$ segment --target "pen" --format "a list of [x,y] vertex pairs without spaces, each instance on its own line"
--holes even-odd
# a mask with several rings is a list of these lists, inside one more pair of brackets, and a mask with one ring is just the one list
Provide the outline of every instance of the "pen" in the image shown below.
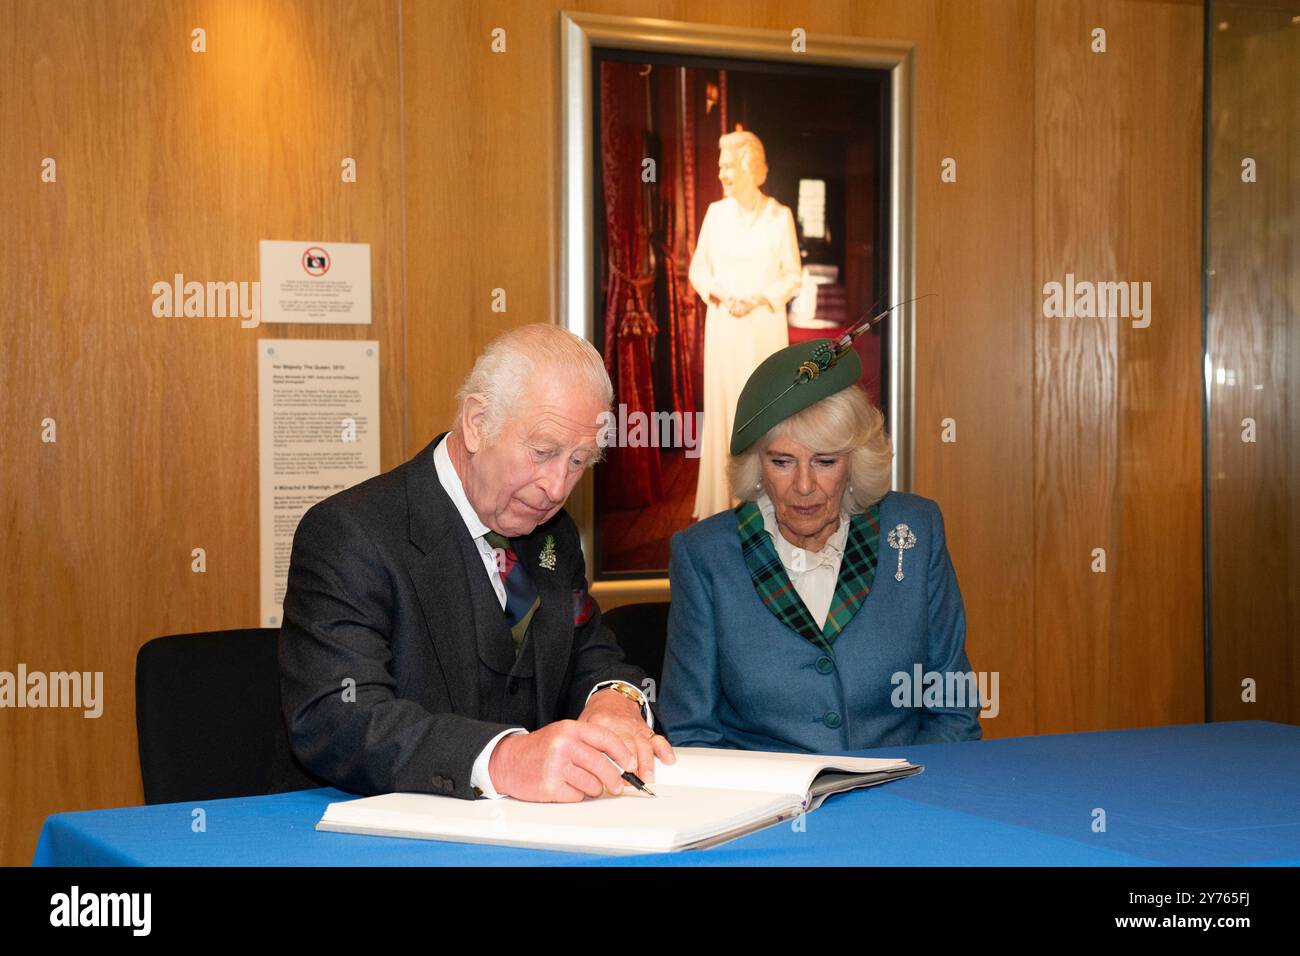
[[620,773],[623,780],[638,790],[644,792],[653,797],[657,796],[636,774],[625,770],[607,754],[605,754],[606,758],[611,762]]

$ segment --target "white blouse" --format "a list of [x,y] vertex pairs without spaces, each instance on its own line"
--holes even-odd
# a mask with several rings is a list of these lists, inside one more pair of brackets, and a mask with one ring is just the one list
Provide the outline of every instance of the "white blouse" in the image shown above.
[[769,497],[763,492],[756,501],[763,517],[765,530],[773,540],[777,554],[799,596],[818,627],[823,627],[833,598],[850,526],[850,516],[841,511],[839,524],[820,551],[811,551],[794,545],[781,534],[775,518],[775,508]]

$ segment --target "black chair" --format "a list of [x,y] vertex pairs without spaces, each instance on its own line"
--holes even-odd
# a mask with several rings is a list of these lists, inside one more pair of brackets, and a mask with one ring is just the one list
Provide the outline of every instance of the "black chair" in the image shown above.
[[278,628],[254,628],[160,637],[146,643],[138,652],[136,671],[136,710],[141,772],[146,804],[167,803],[268,794],[278,734],[287,736],[281,715],[277,650]]
[[[136,656],[136,710],[141,772],[146,805],[268,794],[273,790],[308,789],[325,785],[302,769],[291,757],[281,709],[277,650],[278,628],[253,628],[160,637],[145,643]],[[616,635],[627,659],[643,669],[658,685],[662,673],[669,603],[651,603],[623,606],[604,614],[604,621]]]
[[656,691],[660,685],[666,646],[669,602],[657,602],[626,605],[615,608],[603,614],[603,621],[615,635],[628,661],[644,670],[647,676],[654,679]]

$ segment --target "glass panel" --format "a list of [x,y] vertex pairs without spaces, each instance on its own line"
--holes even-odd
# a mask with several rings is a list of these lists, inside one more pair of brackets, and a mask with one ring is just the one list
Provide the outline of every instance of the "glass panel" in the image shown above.
[[1209,94],[1207,135],[1206,354],[1206,530],[1210,716],[1216,720],[1258,719],[1300,724],[1300,404],[1300,51],[1300,3],[1256,2],[1212,2],[1207,16]]

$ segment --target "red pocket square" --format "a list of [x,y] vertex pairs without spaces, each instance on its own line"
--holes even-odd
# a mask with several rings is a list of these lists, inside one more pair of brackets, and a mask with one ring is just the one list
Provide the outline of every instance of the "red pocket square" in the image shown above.
[[592,616],[595,610],[595,604],[585,589],[573,590],[573,604],[574,626],[579,627],[586,624]]

